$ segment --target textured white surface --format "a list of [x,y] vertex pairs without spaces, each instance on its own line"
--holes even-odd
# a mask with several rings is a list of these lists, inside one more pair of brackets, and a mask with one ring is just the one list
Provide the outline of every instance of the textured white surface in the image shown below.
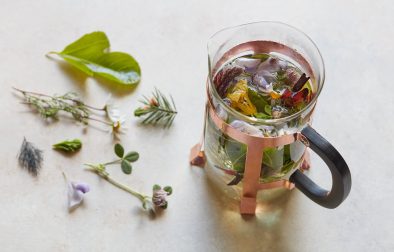
[[[392,179],[394,175],[393,63],[394,53],[394,5],[392,1],[121,1],[53,1],[49,0],[23,1],[0,1],[0,98],[1,112],[0,137],[0,251],[301,251],[394,251],[394,209]],[[188,167],[188,150],[200,136],[203,116],[204,84],[207,72],[206,40],[215,32],[224,27],[260,20],[279,20],[296,26],[312,37],[325,58],[327,79],[314,118],[314,127],[335,145],[346,159],[352,171],[353,187],[348,199],[336,210],[327,210],[313,203],[296,190],[269,212],[247,220],[242,218],[209,184],[203,170]],[[129,52],[138,60],[142,68],[143,80],[134,92],[126,94],[115,92],[116,99],[128,117],[129,131],[121,139],[126,148],[137,150],[142,154],[131,176],[122,175],[115,167],[111,173],[116,177],[140,190],[150,192],[153,183],[173,185],[174,191],[168,211],[155,220],[149,219],[141,210],[137,200],[83,169],[82,163],[113,159],[111,136],[96,127],[89,127],[85,132],[80,126],[62,122],[48,124],[20,103],[11,91],[11,86],[50,93],[77,91],[91,104],[101,105],[111,88],[43,55],[50,50],[60,50],[67,44],[84,34],[96,30],[104,30],[109,37],[114,50]],[[170,131],[140,126],[132,114],[140,95],[149,93],[156,86],[173,94],[180,111]],[[45,164],[39,177],[34,179],[18,167],[16,157],[24,135],[45,151]],[[65,184],[60,171],[65,171],[70,178],[88,182],[93,190],[87,194],[84,206],[69,214],[66,210]],[[51,150],[51,143],[75,136],[84,141],[84,148],[71,158]],[[315,157],[310,176],[325,185],[329,185],[328,170]]]

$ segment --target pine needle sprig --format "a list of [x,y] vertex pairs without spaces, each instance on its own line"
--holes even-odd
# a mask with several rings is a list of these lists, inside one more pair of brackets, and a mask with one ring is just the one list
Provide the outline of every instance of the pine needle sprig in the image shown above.
[[154,125],[159,124],[163,124],[166,129],[171,126],[178,112],[177,112],[176,108],[175,103],[171,95],[169,99],[163,95],[163,93],[156,88],[152,93],[152,99],[145,96],[139,101],[145,106],[137,108],[134,112],[135,117],[145,117],[142,123],[145,124],[150,124]]

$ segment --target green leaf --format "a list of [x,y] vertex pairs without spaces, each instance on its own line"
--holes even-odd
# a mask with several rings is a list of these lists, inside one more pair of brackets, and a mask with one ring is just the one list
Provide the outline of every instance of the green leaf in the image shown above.
[[132,171],[132,167],[130,163],[126,160],[122,160],[121,164],[121,168],[124,173],[127,174],[131,174]]
[[258,112],[264,112],[265,108],[266,104],[267,106],[268,104],[264,98],[256,91],[252,89],[249,88],[248,91],[248,96],[253,104],[254,104]]
[[271,106],[267,104],[264,108],[264,112],[270,116],[272,116],[272,107]]
[[160,208],[165,209],[167,209],[168,205],[168,202],[167,202],[162,206],[160,206]]
[[153,186],[153,191],[156,191],[161,189],[161,186],[156,184]]
[[134,162],[138,160],[139,158],[139,153],[138,153],[134,151],[130,152],[128,152],[124,157],[124,159],[130,162]]
[[61,52],[50,52],[56,54],[72,65],[90,76],[99,76],[118,83],[128,85],[136,85],[140,80],[141,71],[138,63],[131,55],[121,52],[109,52],[110,46],[109,40],[104,32],[97,31],[97,32],[90,33],[83,36],[79,39],[69,45]]
[[271,119],[272,117],[271,116],[264,113],[257,113],[253,116],[259,119]]
[[124,154],[124,149],[122,145],[118,143],[114,146],[114,151],[115,153],[119,158],[123,158]]
[[66,140],[53,145],[53,149],[60,150],[67,152],[74,152],[78,150],[82,147],[82,143],[79,139],[75,139],[73,140]]
[[170,186],[166,186],[162,189],[167,192],[168,195],[171,195],[173,191],[172,187]]
[[271,56],[268,54],[255,54],[246,56],[248,58],[257,59],[261,59],[262,63],[263,62],[269,58]]

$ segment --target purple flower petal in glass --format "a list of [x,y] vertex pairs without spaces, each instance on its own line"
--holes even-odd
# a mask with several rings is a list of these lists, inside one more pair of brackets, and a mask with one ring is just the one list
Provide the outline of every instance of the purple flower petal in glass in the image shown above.
[[268,93],[272,91],[272,84],[266,80],[266,78],[261,74],[256,74],[255,76],[254,74],[253,81],[254,85],[256,85],[259,90],[259,91],[263,92]]
[[235,63],[236,66],[243,67],[247,72],[251,72],[255,71],[257,67],[261,62],[261,60],[260,59],[256,59],[248,58],[241,57],[241,58],[236,59],[234,63]]
[[273,73],[277,72],[277,71],[285,69],[287,67],[287,63],[286,62],[275,57],[272,57],[267,60],[263,62],[259,65],[257,69],[257,73],[264,71],[269,71],[267,72]]

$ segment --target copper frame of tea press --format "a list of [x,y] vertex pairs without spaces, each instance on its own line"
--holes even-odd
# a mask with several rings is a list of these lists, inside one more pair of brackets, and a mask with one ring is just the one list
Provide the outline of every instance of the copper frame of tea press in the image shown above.
[[[294,133],[277,137],[273,137],[253,136],[242,132],[234,128],[221,119],[216,113],[209,93],[209,86],[207,82],[207,93],[208,101],[206,105],[203,139],[191,149],[190,158],[190,163],[197,166],[204,167],[206,160],[203,149],[203,145],[207,115],[209,114],[216,127],[227,135],[241,143],[247,145],[245,168],[243,176],[242,185],[243,185],[240,206],[240,210],[241,214],[254,214],[257,206],[256,198],[259,190],[278,188],[286,188],[290,190],[294,188],[294,184],[288,180],[284,179],[268,183],[260,183],[259,181],[262,168],[263,152],[264,148],[282,146],[290,144],[298,140],[308,147],[309,143],[306,137],[299,132]],[[301,54],[286,46],[272,41],[251,41],[236,46],[225,53],[221,59],[217,63],[214,72],[227,61],[236,55],[243,52],[248,51],[263,53],[268,53],[272,51],[282,53],[296,60],[305,68],[309,75],[313,77],[313,73],[311,67]],[[310,168],[310,163],[308,149],[304,154],[300,170],[305,170]],[[307,116],[309,117],[313,114],[314,106]]]
[[[262,170],[263,150],[267,147],[277,147],[290,144],[298,140],[305,144],[305,146],[309,146],[308,140],[299,132],[292,134],[274,137],[253,136],[240,131],[228,124],[217,115],[212,105],[210,98],[208,98],[207,111],[215,125],[219,129],[225,134],[241,143],[247,145],[245,168],[242,183],[243,187],[240,205],[240,210],[241,214],[255,214],[257,204],[256,200],[257,194],[259,190],[278,188],[282,187],[290,190],[294,188],[294,184],[285,179],[267,183],[260,183],[259,181]],[[205,166],[205,155],[202,149],[203,145],[203,141],[196,145],[191,149],[190,158],[190,164],[203,167]],[[305,152],[301,169],[309,169],[309,154]]]

